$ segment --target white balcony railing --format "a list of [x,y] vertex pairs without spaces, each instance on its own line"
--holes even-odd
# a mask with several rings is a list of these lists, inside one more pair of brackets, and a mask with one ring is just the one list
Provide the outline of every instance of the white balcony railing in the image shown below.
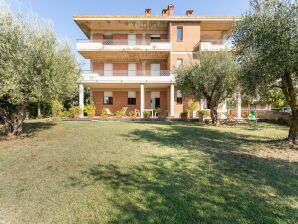
[[83,74],[97,74],[100,76],[170,76],[171,72],[170,70],[159,70],[155,71],[153,70],[147,70],[143,71],[139,70],[85,70],[84,69]]
[[136,50],[140,51],[145,50],[158,50],[167,51],[171,49],[171,45],[169,40],[139,40],[133,41],[126,39],[116,39],[118,40],[110,39],[106,39],[104,40],[78,40],[77,45],[77,50],[80,51],[91,51],[112,50]]
[[123,71],[98,71],[94,70],[96,71],[84,71],[81,75],[80,82],[85,83],[171,83],[175,81],[175,77],[169,70],[153,71],[146,71],[142,72],[136,71],[131,76],[132,72],[128,72],[127,70]]
[[217,51],[226,50],[231,51],[233,46],[231,41],[225,40],[204,40],[200,42],[200,50],[203,51]]

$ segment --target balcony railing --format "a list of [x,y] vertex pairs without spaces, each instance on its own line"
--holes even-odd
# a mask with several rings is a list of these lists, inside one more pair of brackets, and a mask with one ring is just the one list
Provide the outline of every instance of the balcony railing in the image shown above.
[[203,51],[217,51],[226,50],[231,51],[233,47],[232,42],[228,40],[202,40],[200,43],[200,50]]
[[125,50],[123,49],[132,50],[169,50],[171,49],[171,45],[169,40],[150,40],[152,39],[146,40],[140,40],[118,39],[105,39],[103,40],[78,40],[77,43],[77,50],[80,51],[87,51],[114,50]]
[[90,74],[95,74],[101,76],[105,76],[110,77],[108,76],[113,76],[117,77],[118,76],[170,76],[171,72],[170,70],[161,70],[157,71],[149,70],[142,71],[138,70],[83,70],[82,73],[87,75]]

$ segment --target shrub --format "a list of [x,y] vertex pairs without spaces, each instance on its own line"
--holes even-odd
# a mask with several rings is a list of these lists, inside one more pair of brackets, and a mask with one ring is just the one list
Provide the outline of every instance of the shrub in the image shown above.
[[200,110],[199,113],[201,115],[205,117],[210,117],[210,110],[208,109],[202,109],[204,110]]
[[70,115],[69,116],[73,118],[77,116],[81,115],[82,111],[80,107],[78,106],[71,106],[69,110]]
[[120,111],[116,111],[115,114],[116,115],[120,116],[124,116],[124,112]]
[[101,111],[101,115],[109,116],[107,115],[109,115],[107,110],[105,108]]
[[70,112],[68,111],[63,111],[61,115],[64,119],[65,118],[70,117]]
[[134,111],[130,111],[129,114],[129,116],[133,117],[136,116],[136,112]]
[[56,118],[61,117],[61,114],[63,106],[62,106],[61,102],[60,102],[56,100],[55,99],[52,103],[51,107],[52,117]]
[[42,114],[41,114],[37,116],[36,119],[43,119],[44,118]]
[[96,108],[95,104],[94,103],[94,102],[89,103],[91,104],[87,103],[84,107],[84,112],[86,112],[88,116],[95,116]]
[[198,109],[198,105],[197,102],[196,102],[192,100],[191,99],[188,103],[186,111],[189,112],[194,112]]

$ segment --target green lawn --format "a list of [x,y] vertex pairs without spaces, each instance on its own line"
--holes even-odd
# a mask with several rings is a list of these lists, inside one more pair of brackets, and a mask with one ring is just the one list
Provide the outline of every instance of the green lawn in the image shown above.
[[286,137],[287,127],[260,123],[257,131],[245,126],[225,126],[217,127],[178,123],[136,123],[116,122],[66,121],[57,123],[35,122],[25,124],[25,133],[22,137],[12,140],[0,139],[0,223],[180,223],[298,223],[298,151],[290,148],[287,144],[274,140]]

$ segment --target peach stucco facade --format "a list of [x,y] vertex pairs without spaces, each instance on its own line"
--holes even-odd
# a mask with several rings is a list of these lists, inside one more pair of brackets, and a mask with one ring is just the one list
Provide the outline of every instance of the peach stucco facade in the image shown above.
[[[206,17],[194,16],[192,10],[188,10],[185,16],[174,16],[174,7],[171,3],[166,10],[162,10],[161,16],[152,16],[150,8],[145,10],[145,16],[74,16],[75,21],[89,39],[77,42],[77,48],[81,55],[90,61],[90,72],[83,72],[80,82],[80,105],[83,109],[84,103],[83,90],[87,88],[97,108],[97,116],[105,108],[109,108],[113,113],[127,107],[128,111],[137,110],[142,114],[145,110],[154,110],[158,107],[164,111],[171,117],[179,117],[181,112],[185,111],[189,100],[182,97],[175,81],[175,69],[182,64],[199,61],[198,56],[200,51],[219,50],[225,47],[225,40],[230,33],[236,18],[232,17]],[[197,103],[203,109],[203,100]]]

